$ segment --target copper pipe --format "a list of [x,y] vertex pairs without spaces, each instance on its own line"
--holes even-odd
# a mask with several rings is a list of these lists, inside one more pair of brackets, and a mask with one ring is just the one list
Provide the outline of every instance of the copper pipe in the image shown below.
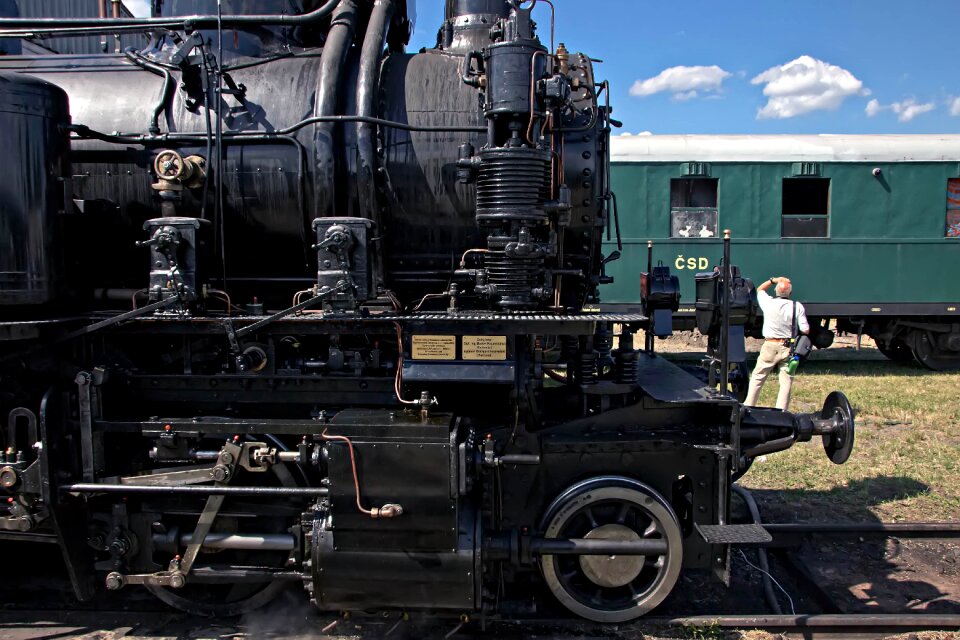
[[389,518],[402,515],[403,511],[402,507],[398,504],[387,504],[381,507],[376,507],[372,509],[367,509],[363,507],[361,502],[358,475],[354,450],[352,442],[348,437],[340,435],[329,435],[326,428],[320,436],[326,441],[339,441],[343,442],[347,445],[350,457],[355,491],[356,505],[360,512],[375,519],[380,518]]
[[536,86],[535,65],[537,57],[541,55],[547,56],[544,51],[536,51],[531,58],[531,68],[530,72],[531,78],[530,91],[529,95],[530,99],[530,118],[526,133],[527,142],[532,146],[536,145],[532,139],[532,131],[535,118],[534,108],[535,104],[535,90]]
[[418,401],[404,400],[401,393],[402,379],[403,353],[402,336],[402,332],[399,322],[394,324],[396,330],[398,351],[397,372],[396,370],[394,388],[395,394],[399,402],[406,405],[414,405],[419,404]]

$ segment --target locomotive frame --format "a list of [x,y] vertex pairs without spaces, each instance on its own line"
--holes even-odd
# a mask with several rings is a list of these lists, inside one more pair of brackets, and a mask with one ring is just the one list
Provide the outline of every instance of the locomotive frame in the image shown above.
[[[618,225],[608,177],[611,112],[588,57],[536,38],[532,1],[449,0],[435,51],[402,53],[410,17],[402,0],[331,0],[296,16],[236,14],[111,20],[0,20],[0,36],[152,29],[153,48],[64,66],[62,60],[8,59],[0,88],[8,125],[31,133],[7,151],[42,190],[4,198],[0,219],[13,234],[28,229],[43,241],[13,251],[12,278],[0,290],[8,348],[0,359],[0,408],[10,415],[0,482],[9,500],[0,524],[5,539],[53,539],[60,545],[77,598],[140,584],[174,607],[198,614],[232,615],[266,603],[290,582],[300,582],[321,609],[429,609],[521,615],[560,605],[572,614],[604,622],[628,621],[655,608],[672,591],[681,570],[708,570],[727,577],[730,544],[763,542],[762,527],[730,524],[730,485],[753,459],[820,436],[832,462],[844,463],[854,444],[854,411],[838,391],[813,415],[744,407],[726,393],[727,342],[756,312],[751,285],[725,260],[698,306],[717,349],[718,389],[632,342],[637,329],[663,331],[679,301],[676,281],[660,271],[648,276],[642,313],[592,312],[612,254],[600,253],[604,232]],[[98,111],[80,97],[118,85],[102,68],[159,89],[159,103]],[[225,63],[223,28],[236,29],[235,46],[264,45],[255,55]],[[292,150],[300,170],[288,179],[282,163],[262,178],[263,163]],[[121,273],[128,250],[149,254],[149,268]],[[301,104],[268,103],[263,95],[284,86]],[[309,96],[291,78],[320,77]],[[135,307],[119,314],[108,301],[121,296]],[[313,116],[282,123],[308,103]],[[278,42],[303,51],[275,53],[267,45]],[[148,130],[123,132],[134,119]],[[56,270],[59,257],[75,270]]]

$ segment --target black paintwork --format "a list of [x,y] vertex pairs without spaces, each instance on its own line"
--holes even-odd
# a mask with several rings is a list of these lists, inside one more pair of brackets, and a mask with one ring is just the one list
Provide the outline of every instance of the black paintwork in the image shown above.
[[[341,0],[335,3],[303,3],[301,16],[242,15],[271,10],[261,2],[224,2],[235,39],[218,59],[215,21],[168,19],[188,4],[202,14],[211,2],[165,2],[161,23],[179,34],[154,35],[149,48],[116,56],[0,57],[3,83],[44,89],[47,102],[8,123],[24,137],[4,144],[15,183],[31,187],[0,198],[0,227],[35,243],[0,257],[27,260],[42,282],[31,300],[1,286],[0,353],[0,414],[12,412],[0,472],[12,501],[0,518],[3,535],[57,540],[78,598],[87,599],[102,585],[145,584],[166,602],[192,612],[228,615],[265,602],[277,581],[300,577],[313,600],[324,609],[426,608],[485,613],[550,609],[538,562],[539,554],[609,552],[611,541],[543,537],[572,487],[642,488],[666,515],[656,531],[673,533],[669,564],[727,575],[729,547],[707,542],[696,527],[728,525],[730,480],[755,456],[852,422],[852,415],[833,419],[748,409],[651,352],[633,349],[632,333],[651,326],[647,313],[590,312],[604,278],[601,240],[616,218],[607,178],[610,119],[587,55],[547,51],[534,34],[529,7],[499,0],[448,0],[436,50],[403,53],[410,16],[403,0]],[[154,540],[210,529],[217,533],[292,535],[292,553],[253,548],[200,552],[186,564]],[[165,148],[203,158],[204,176],[154,176],[153,162]],[[677,307],[674,278],[659,271],[645,310],[668,315]],[[729,305],[741,323],[750,310],[711,283],[710,333]],[[607,587],[593,617],[636,615]],[[623,527],[639,527],[642,498]],[[86,21],[70,24],[101,31],[109,25]],[[666,538],[632,548],[663,549]]]

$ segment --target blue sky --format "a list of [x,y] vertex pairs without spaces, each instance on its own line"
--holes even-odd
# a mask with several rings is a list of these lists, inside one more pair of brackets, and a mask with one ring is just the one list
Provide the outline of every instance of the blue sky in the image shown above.
[[[623,131],[663,133],[942,133],[960,130],[960,77],[956,62],[960,57],[960,0],[806,0],[802,2],[781,0],[686,0],[682,2],[642,0],[557,0],[556,37],[571,49],[605,60],[598,68],[598,78],[610,79],[615,117],[625,122]],[[417,28],[410,49],[433,46],[443,15],[443,0],[417,0]],[[549,41],[549,7],[542,1],[535,10],[542,40]]]
[[[611,81],[614,116],[624,122],[624,132],[687,133],[948,133],[960,130],[960,75],[956,68],[960,53],[960,0],[554,0],[557,9],[556,34],[569,48],[603,60],[597,76]],[[443,0],[408,0],[417,4],[417,27],[410,48],[433,47],[443,16]],[[543,1],[534,9],[544,42],[549,41],[549,7]],[[147,10],[148,0],[125,0],[136,14]]]

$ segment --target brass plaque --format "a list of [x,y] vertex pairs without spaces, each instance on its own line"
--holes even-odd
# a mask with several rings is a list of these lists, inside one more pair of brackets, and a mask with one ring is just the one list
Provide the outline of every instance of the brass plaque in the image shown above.
[[507,359],[506,336],[463,336],[462,347],[462,359],[467,360],[494,361],[502,361]]
[[412,359],[419,360],[456,360],[456,336],[434,335],[413,335],[411,339],[411,352]]

